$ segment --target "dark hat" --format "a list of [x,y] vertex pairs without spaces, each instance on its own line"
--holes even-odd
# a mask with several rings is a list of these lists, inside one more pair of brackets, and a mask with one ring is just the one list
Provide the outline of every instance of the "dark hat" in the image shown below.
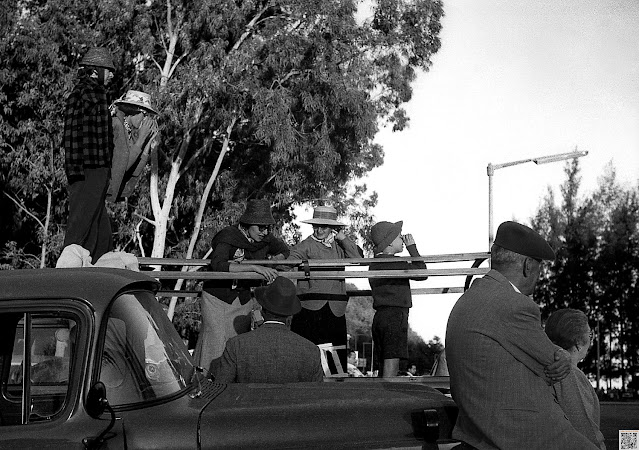
[[115,67],[114,65],[112,56],[108,49],[101,47],[95,47],[90,49],[89,49],[80,62],[80,66],[92,66],[106,68],[112,71],[115,71]]
[[260,305],[265,309],[273,313],[284,316],[288,316],[298,313],[301,309],[301,304],[296,294],[296,286],[291,280],[285,277],[279,276],[269,285],[264,287],[259,287],[255,288],[255,296]]
[[395,223],[391,223],[386,221],[375,223],[371,229],[371,238],[375,246],[374,249],[374,253],[378,253],[382,251],[395,240],[396,237],[400,235],[402,229],[403,221],[399,221]]
[[535,231],[524,225],[511,221],[504,222],[498,227],[494,243],[506,249],[522,255],[541,260],[551,260],[555,259],[555,254],[553,250],[544,238]]
[[266,200],[251,199],[247,203],[245,213],[239,218],[239,222],[251,225],[274,225],[275,221],[272,215],[270,203]]
[[314,208],[313,218],[311,219],[300,221],[304,223],[321,225],[340,226],[345,226],[345,224],[337,221],[337,211],[334,207],[328,206],[318,206]]
[[151,96],[145,92],[134,90],[128,90],[123,96],[114,102],[116,104],[125,104],[135,106],[146,110],[154,114],[158,114],[157,110],[154,108]]

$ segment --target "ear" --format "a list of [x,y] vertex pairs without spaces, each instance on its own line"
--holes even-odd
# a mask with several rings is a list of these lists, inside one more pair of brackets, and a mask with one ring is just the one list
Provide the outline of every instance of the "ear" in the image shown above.
[[526,278],[530,277],[533,272],[534,264],[535,263],[534,259],[527,257],[524,259],[523,266],[523,274]]

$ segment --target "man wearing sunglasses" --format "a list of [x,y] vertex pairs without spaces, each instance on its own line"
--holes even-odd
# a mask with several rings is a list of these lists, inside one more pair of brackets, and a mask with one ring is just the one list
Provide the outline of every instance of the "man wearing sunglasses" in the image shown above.
[[236,280],[222,279],[206,280],[203,285],[201,304],[202,323],[199,337],[194,354],[197,365],[209,370],[211,376],[215,376],[220,359],[229,338],[250,330],[251,322],[251,312],[260,308],[251,294],[251,288],[261,285],[265,281],[270,284],[279,276],[275,268],[253,264],[238,264],[245,260],[285,259],[289,254],[288,246],[281,240],[269,233],[275,222],[271,212],[270,203],[266,200],[249,200],[244,213],[240,218],[238,224],[225,227],[216,234],[211,243],[212,253],[210,269],[217,272],[251,272],[259,274],[263,280]]

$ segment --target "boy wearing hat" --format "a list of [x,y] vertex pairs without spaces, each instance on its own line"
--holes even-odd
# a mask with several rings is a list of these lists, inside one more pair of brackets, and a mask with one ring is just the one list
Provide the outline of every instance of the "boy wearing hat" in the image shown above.
[[157,145],[158,124],[154,117],[159,113],[154,107],[150,95],[140,91],[130,90],[111,105],[114,139],[114,153],[112,163],[111,180],[107,194],[107,201],[114,202],[130,197],[142,172],[146,165],[151,149]]
[[[284,242],[270,234],[270,229],[275,223],[268,200],[252,200],[247,201],[246,209],[238,224],[225,227],[216,234],[211,242],[212,254],[209,266],[212,271],[221,272],[253,272],[259,274],[267,283],[271,283],[279,275],[274,268],[252,264],[238,264],[245,260],[286,259],[289,254],[289,248]],[[200,301],[202,320],[199,337],[194,354],[196,364],[214,373],[228,339],[236,335],[249,331],[251,323],[250,315],[252,310],[257,309],[257,305],[251,294],[251,288],[262,284],[260,280],[245,280],[211,279],[204,282]]]
[[452,310],[448,321],[446,335],[446,351],[452,397],[459,408],[459,414],[453,431],[453,438],[458,439],[475,448],[550,449],[596,449],[597,447],[571,425],[558,404],[551,384],[565,378],[570,370],[571,362],[569,353],[553,344],[542,329],[539,307],[531,297],[540,275],[542,261],[555,259],[554,251],[540,235],[528,227],[515,222],[504,222],[499,226],[491,252],[491,270],[483,277],[475,280],[470,287],[459,299]]
[[[409,278],[369,278],[373,299],[373,307],[376,312],[373,320],[372,331],[374,346],[374,360],[380,363],[379,375],[386,378],[398,376],[400,359],[408,360],[408,320],[409,310],[412,306],[412,298]],[[374,258],[396,258],[396,254],[401,253],[405,245],[411,257],[420,257],[412,234],[401,235],[403,221],[392,223],[384,221],[375,224],[371,229],[371,239],[374,245]],[[411,262],[398,260],[390,262],[376,262],[369,265],[369,271],[386,270],[426,269],[426,264],[422,261]],[[428,277],[410,277],[414,280],[424,280]]]
[[[347,366],[347,357],[346,352],[347,336],[345,312],[348,300],[344,279],[325,279],[321,280],[299,280],[297,284],[298,293],[303,309],[293,317],[291,329],[317,345],[331,342],[333,346],[345,348],[337,350],[340,361],[343,369]],[[292,247],[289,259],[303,259],[301,260],[358,258],[362,256],[357,246],[343,231],[345,224],[337,221],[337,210],[330,206],[316,206],[313,213],[313,218],[301,222],[313,225],[313,233],[305,239]],[[334,267],[326,270],[335,270]]]
[[273,283],[266,287],[255,288],[255,297],[262,308],[262,312],[265,322],[258,328],[253,331],[233,337],[227,342],[215,381],[219,383],[272,383],[313,382],[322,381],[324,373],[321,364],[319,348],[311,342],[288,329],[287,324],[292,315],[300,311],[301,307],[300,302],[296,295],[296,287],[292,281],[284,277],[277,277]]
[[80,62],[77,83],[66,101],[63,146],[65,150],[65,170],[69,186],[69,212],[64,245],[77,244],[89,251],[94,263],[105,253],[113,249],[111,227],[105,204],[105,199],[109,181],[113,150],[113,139],[112,122],[105,87],[110,83],[115,69],[110,52],[105,48],[98,47],[88,50]]

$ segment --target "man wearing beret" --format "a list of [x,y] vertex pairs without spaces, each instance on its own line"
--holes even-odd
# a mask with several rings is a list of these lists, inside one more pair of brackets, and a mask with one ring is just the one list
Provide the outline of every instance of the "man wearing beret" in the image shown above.
[[460,297],[450,314],[446,336],[446,349],[452,396],[459,408],[459,413],[452,437],[464,442],[465,448],[490,449],[596,449],[587,438],[576,431],[565,416],[555,398],[551,385],[568,375],[570,368],[569,355],[549,340],[542,329],[539,307],[531,298],[540,274],[542,261],[555,259],[554,252],[545,240],[530,228],[515,222],[504,222],[499,226],[491,253],[491,270],[482,278],[475,280],[469,290]]
[[236,336],[227,341],[215,381],[221,383],[277,383],[322,381],[324,372],[322,368],[319,348],[308,340],[289,330],[287,325],[292,315],[301,310],[301,305],[296,293],[296,286],[291,280],[280,276],[269,286],[255,288],[255,297],[262,307],[262,312],[265,322],[258,328],[253,331]]

